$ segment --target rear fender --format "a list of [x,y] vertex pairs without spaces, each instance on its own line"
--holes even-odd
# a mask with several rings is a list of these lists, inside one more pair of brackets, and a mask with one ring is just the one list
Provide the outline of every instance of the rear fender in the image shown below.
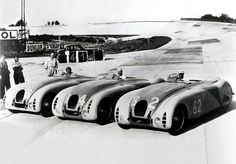
[[233,97],[233,93],[234,94],[231,86],[227,81],[223,80],[220,80],[215,83],[215,84],[219,89],[220,99],[220,103],[221,101],[222,105],[227,105],[231,103]]

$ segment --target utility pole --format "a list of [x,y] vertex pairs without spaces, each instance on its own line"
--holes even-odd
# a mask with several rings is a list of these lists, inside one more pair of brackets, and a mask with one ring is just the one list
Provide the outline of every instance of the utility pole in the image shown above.
[[25,17],[25,0],[21,0],[21,18],[22,22],[21,27],[21,33],[22,37],[21,35],[22,39],[26,39],[26,33],[25,29],[26,31],[25,24],[26,26]]

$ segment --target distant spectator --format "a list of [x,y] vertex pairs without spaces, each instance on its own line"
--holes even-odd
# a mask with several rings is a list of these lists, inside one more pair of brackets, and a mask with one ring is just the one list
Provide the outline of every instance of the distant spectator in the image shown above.
[[58,61],[56,57],[56,54],[55,53],[51,53],[50,58],[47,60],[46,61],[44,65],[44,66],[47,71],[49,77],[55,76],[57,73],[58,65]]
[[8,69],[8,65],[6,61],[5,62],[5,58],[4,54],[1,58],[0,63],[0,75],[1,81],[0,94],[0,98],[3,98],[4,95],[6,90],[8,90],[10,87],[10,75],[9,77],[10,71]]
[[67,78],[79,76],[77,74],[73,73],[71,67],[66,67],[66,71],[62,73],[62,76]]
[[12,66],[14,72],[13,76],[14,78],[15,84],[24,83],[25,81],[22,70],[23,70],[23,68],[20,62],[19,63],[19,58],[17,57],[15,57]]

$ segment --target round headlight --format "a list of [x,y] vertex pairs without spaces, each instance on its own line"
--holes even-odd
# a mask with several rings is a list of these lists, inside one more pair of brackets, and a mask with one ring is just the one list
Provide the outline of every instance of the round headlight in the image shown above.
[[32,108],[33,107],[33,103],[31,101],[28,105],[29,108]]
[[83,110],[82,112],[82,116],[85,117],[86,117],[89,112],[88,110]]
[[160,123],[161,119],[157,117],[157,118],[154,119],[154,124],[158,125]]

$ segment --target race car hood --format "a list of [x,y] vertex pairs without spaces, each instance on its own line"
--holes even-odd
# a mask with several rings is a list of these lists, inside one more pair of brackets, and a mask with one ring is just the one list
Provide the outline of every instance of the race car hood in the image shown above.
[[33,93],[39,89],[47,85],[48,85],[59,82],[63,81],[68,82],[73,81],[77,81],[78,79],[78,81],[82,80],[82,81],[86,79],[92,79],[90,80],[94,79],[92,77],[78,76],[77,77],[67,78],[59,77],[53,78],[43,81],[42,82],[31,85],[26,85],[28,89],[29,88],[32,89]]
[[158,84],[152,85],[140,90],[136,96],[134,97],[133,98],[130,105],[132,112],[131,112],[133,117],[143,118],[147,119],[149,116],[151,114],[149,113],[154,111],[158,105],[163,100],[167,97],[180,90],[186,87],[188,85],[184,83],[183,83],[164,82]]
[[27,98],[29,98],[28,96],[32,96],[31,95],[40,88],[48,84],[52,84],[53,83],[61,80],[61,78],[49,78],[51,79],[44,80],[40,80],[36,82],[32,82],[32,81],[30,82],[22,83],[14,86],[7,91],[6,95],[9,96],[10,94],[10,97],[15,98],[16,94],[22,90],[26,90],[24,91],[28,92],[28,95]]
[[24,100],[29,100],[34,94],[35,93],[41,88],[45,87],[49,85],[52,85],[63,82],[66,83],[75,83],[83,81],[83,82],[86,81],[94,79],[95,78],[90,77],[80,76],[77,77],[69,78],[58,77],[54,78],[50,78],[47,80],[42,81],[38,82],[24,83],[17,85],[9,89],[7,93],[6,92],[6,97],[10,98],[9,99],[10,102],[11,100],[16,98],[16,97],[18,93],[20,97],[18,97],[19,102],[23,101]]
[[147,81],[149,80],[142,79],[130,78],[131,79],[121,80],[103,80],[105,79],[100,80],[90,81],[77,85],[73,90],[71,94],[78,94],[81,96],[86,95],[87,98],[91,97],[93,94],[98,92],[112,87],[128,85],[137,85],[137,88],[139,88],[138,86],[142,85],[143,86],[147,86],[151,84]]
[[184,83],[174,83],[168,82],[164,82],[162,83],[161,83],[149,86],[142,90],[140,94],[139,92],[140,100],[150,100],[154,97],[157,97],[159,100],[159,102],[163,100],[166,97],[174,92],[182,89],[186,87],[188,85]]

